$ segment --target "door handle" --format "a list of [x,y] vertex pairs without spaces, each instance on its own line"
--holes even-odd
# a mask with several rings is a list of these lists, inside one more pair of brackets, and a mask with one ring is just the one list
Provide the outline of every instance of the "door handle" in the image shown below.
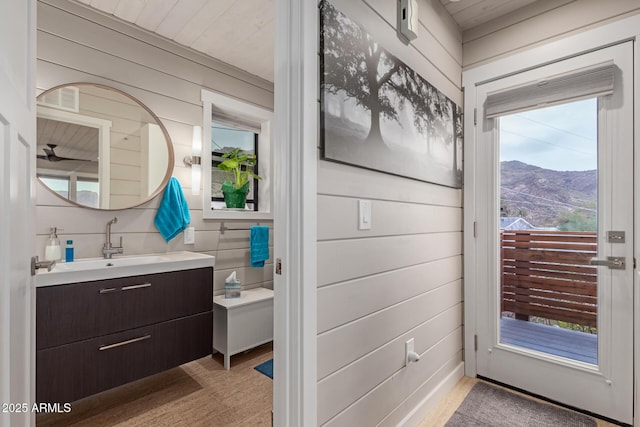
[[626,267],[626,257],[607,257],[606,261],[594,258],[591,259],[590,262],[591,265],[601,266],[605,266],[611,269],[617,269],[624,270]]

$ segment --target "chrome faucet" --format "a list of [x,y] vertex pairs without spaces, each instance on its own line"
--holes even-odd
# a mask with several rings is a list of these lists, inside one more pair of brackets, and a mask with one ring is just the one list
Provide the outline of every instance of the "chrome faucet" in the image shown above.
[[114,247],[111,242],[111,225],[117,223],[117,217],[115,217],[107,223],[106,228],[106,241],[103,246],[102,252],[105,259],[111,259],[114,254],[123,254],[123,250],[122,235],[120,238],[120,246]]

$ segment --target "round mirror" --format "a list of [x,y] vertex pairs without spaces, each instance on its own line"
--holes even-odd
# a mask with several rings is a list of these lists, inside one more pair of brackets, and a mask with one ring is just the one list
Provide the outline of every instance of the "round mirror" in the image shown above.
[[81,206],[97,209],[113,210],[134,207],[150,200],[163,190],[171,176],[174,162],[173,147],[167,131],[155,114],[135,98],[117,89],[90,83],[74,83],[52,88],[42,93],[37,99],[37,177],[47,188],[60,197]]

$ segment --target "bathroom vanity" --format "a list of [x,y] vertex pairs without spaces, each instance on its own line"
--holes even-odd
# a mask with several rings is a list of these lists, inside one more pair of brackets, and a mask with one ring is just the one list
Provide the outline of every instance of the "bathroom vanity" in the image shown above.
[[128,257],[110,260],[88,260],[66,265],[61,263],[49,273],[37,274],[36,279],[36,397],[37,402],[60,403],[70,402],[180,365],[212,353],[213,256],[181,252],[150,257]]

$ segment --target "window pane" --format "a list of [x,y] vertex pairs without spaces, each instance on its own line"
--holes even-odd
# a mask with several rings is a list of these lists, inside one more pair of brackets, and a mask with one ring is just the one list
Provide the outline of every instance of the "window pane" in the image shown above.
[[590,259],[597,256],[598,160],[598,104],[595,98],[499,117],[500,179],[500,229],[498,238],[500,255],[500,279],[496,284],[500,290],[500,343],[596,365],[598,361],[597,317],[598,313],[598,276],[596,267],[590,265]]
[[247,152],[254,153],[255,133],[253,132],[231,127],[223,124],[212,122],[212,152],[226,152],[235,148],[239,148]]
[[[212,139],[211,143],[212,157],[211,180],[212,208],[224,208],[224,204],[222,201],[223,195],[221,190],[222,184],[227,178],[227,174],[223,171],[219,170],[217,166],[222,160],[221,155],[234,149],[239,148],[245,152],[257,155],[256,148],[257,134],[251,131],[241,129],[215,122],[212,122]],[[250,180],[249,186],[250,188],[247,197],[247,209],[254,210],[254,188],[257,186],[255,180]]]
[[87,206],[98,208],[99,206],[99,184],[97,180],[82,179],[78,178],[76,185],[76,202],[81,204]]
[[69,178],[51,177],[43,176],[39,176],[42,182],[48,187],[67,200],[69,196]]

